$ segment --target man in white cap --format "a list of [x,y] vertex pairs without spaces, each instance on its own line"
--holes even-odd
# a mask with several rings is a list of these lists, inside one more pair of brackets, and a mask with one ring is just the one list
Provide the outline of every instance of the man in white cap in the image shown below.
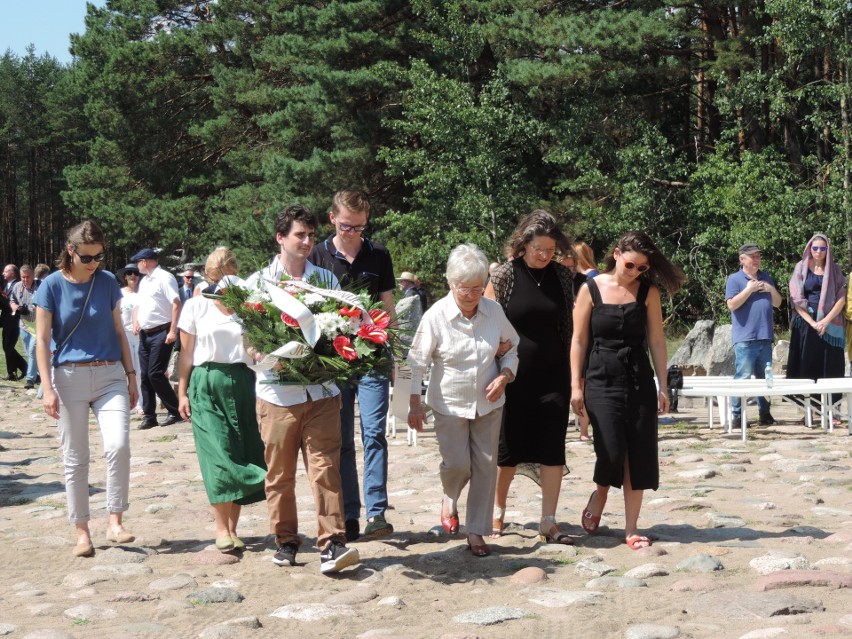
[[403,297],[418,297],[420,301],[421,313],[425,312],[426,308],[425,291],[422,291],[418,286],[418,277],[411,272],[407,271],[403,271],[397,279],[400,290],[403,292]]

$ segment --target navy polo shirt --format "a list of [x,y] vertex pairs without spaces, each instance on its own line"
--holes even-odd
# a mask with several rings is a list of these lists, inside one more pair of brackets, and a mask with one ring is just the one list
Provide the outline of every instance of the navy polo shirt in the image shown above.
[[361,249],[351,264],[346,259],[336,248],[333,243],[334,234],[314,247],[307,260],[318,266],[331,271],[338,279],[342,288],[350,290],[367,290],[373,302],[377,301],[380,293],[394,290],[396,286],[391,257],[386,247],[367,238],[363,239]]

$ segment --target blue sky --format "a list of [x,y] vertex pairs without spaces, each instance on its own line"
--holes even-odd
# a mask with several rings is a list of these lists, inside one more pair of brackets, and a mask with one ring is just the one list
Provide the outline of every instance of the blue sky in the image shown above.
[[[9,50],[20,57],[26,54],[26,47],[30,44],[34,45],[38,56],[48,53],[64,64],[70,63],[72,57],[68,51],[71,33],[82,33],[84,29],[84,19],[86,12],[86,0],[0,0],[0,55]],[[106,0],[90,0],[91,4],[103,6]]]

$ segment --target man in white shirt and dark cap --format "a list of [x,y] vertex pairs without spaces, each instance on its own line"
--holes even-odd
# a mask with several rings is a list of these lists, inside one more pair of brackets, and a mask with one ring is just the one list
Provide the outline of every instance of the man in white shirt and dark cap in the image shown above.
[[133,330],[140,338],[139,347],[140,377],[144,417],[140,429],[148,429],[158,425],[156,411],[158,396],[169,413],[160,426],[167,426],[183,421],[179,413],[177,397],[167,375],[170,358],[177,336],[177,324],[181,306],[177,283],[174,277],[159,266],[157,253],[149,248],[144,248],[131,257],[131,262],[135,262],[144,276],[139,284],[138,304],[133,313]]

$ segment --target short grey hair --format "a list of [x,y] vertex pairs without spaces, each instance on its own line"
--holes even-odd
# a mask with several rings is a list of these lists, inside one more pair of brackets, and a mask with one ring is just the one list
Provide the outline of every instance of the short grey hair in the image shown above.
[[450,285],[458,284],[462,282],[480,279],[485,284],[488,277],[488,260],[483,251],[473,243],[459,245],[452,250],[448,259],[446,273],[446,279]]

